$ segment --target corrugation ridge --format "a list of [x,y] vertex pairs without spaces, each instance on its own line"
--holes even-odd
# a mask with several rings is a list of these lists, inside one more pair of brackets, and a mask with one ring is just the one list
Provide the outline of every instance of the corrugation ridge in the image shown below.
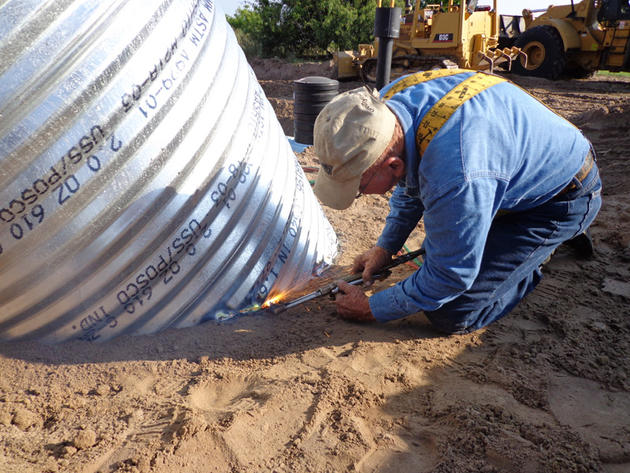
[[[175,323],[180,323],[188,318],[203,317],[202,315],[192,313],[210,296],[211,291],[222,282],[222,278],[226,277],[225,273],[221,271],[217,271],[205,283],[204,287],[197,292],[198,296],[189,301],[185,313],[183,311]],[[198,271],[205,266],[211,263],[215,255],[214,248],[221,245],[228,234],[232,232],[232,228],[224,227],[219,234],[215,236],[213,243],[208,247],[205,253],[206,257],[196,263],[195,270]],[[256,173],[248,190],[239,204],[239,207],[235,210],[235,214],[242,215],[245,208],[251,207],[251,199],[254,193],[261,190],[261,186],[259,183],[261,166],[256,166]],[[259,201],[259,205],[255,209],[255,214],[261,214],[260,209],[264,208],[265,203],[270,197],[269,191],[275,182],[272,177],[270,179],[264,199]],[[234,257],[234,251],[232,251],[229,256],[225,258],[216,266],[223,267],[229,264]],[[220,298],[213,308],[215,312],[222,309],[220,301],[225,300],[229,295]],[[267,143],[270,137],[269,133],[265,133],[265,141],[260,144],[264,149],[268,149]],[[243,238],[251,236],[248,232],[243,232],[243,236],[235,247],[242,245]],[[203,311],[207,313],[209,309]]]
[[[272,297],[287,290],[291,284],[301,272],[303,262],[307,256],[308,252],[308,248],[301,244],[302,225],[300,225],[293,240],[293,244],[290,250],[289,256],[283,266],[268,297]],[[300,198],[299,193],[306,194],[306,190],[300,190],[296,184],[291,203],[291,215],[287,222],[287,227],[291,226],[291,221],[295,211],[296,200],[299,198],[306,199],[303,194]],[[301,178],[295,171],[296,178]],[[285,139],[284,135],[280,135],[284,141]],[[288,140],[285,148],[289,147]]]
[[[42,262],[45,266],[58,264],[72,254],[76,254],[78,249],[84,249],[99,234],[119,218],[121,213],[119,209],[128,207],[127,202],[134,203],[146,187],[151,186],[151,179],[160,173],[163,167],[167,163],[171,153],[177,146],[178,138],[184,135],[186,131],[182,128],[174,137],[170,144],[173,148],[166,147],[145,166],[132,184],[127,187],[119,196],[117,200],[108,205],[104,211],[94,216],[90,225],[86,225],[87,231],[75,234],[75,238],[66,241],[64,247],[56,250],[55,256]],[[84,195],[92,196],[97,195],[112,182],[119,173],[121,167],[136,158],[138,152],[150,137],[147,133],[140,132],[135,135],[136,139],[132,140],[129,145],[121,148],[114,159],[108,162],[109,173],[103,172],[89,181],[80,189]],[[48,276],[38,267],[30,267],[30,272],[5,289],[9,292],[16,292],[23,283],[29,282],[31,286],[43,280]],[[56,234],[67,226],[68,222],[59,218],[50,218],[38,229],[41,235],[47,235]],[[76,198],[65,204],[64,211],[70,212],[74,215],[91,204],[92,200]],[[19,252],[13,252],[13,258],[4,260],[3,271],[9,270],[14,266],[21,263]],[[157,114],[140,130],[156,128],[153,124],[160,121],[169,111],[164,109]],[[24,246],[35,246],[28,244],[38,240],[38,234],[32,233],[23,239]],[[119,250],[133,243],[133,239],[125,241],[118,238],[122,245],[109,248]],[[65,292],[62,287],[53,290],[58,293]],[[176,181],[181,181],[184,176],[178,175]],[[134,234],[139,231],[134,222]],[[0,303],[5,303],[1,296]]]
[[[115,179],[114,173],[128,161],[134,158],[134,153],[143,146],[145,137],[151,138],[146,132],[154,128],[157,121],[154,116],[153,121],[145,124],[144,127],[140,129],[127,139],[124,149],[118,151],[118,153],[108,160],[104,172],[100,172],[98,177],[92,180],[79,191],[85,193],[87,189],[89,194],[95,194],[101,191]],[[104,141],[106,143],[113,139],[114,133],[122,128],[123,135],[126,130],[124,126],[124,121],[120,121],[119,118],[127,118],[123,113],[116,112],[107,119],[107,123],[102,123],[105,132],[109,132]],[[181,95],[181,90],[185,88],[191,75],[196,71],[192,67],[187,77],[181,80],[179,85],[174,91],[174,97],[168,102],[162,106],[160,113],[164,116],[173,104],[175,99]],[[9,253],[3,260],[0,266],[11,268],[11,263],[16,264],[14,260],[12,263]],[[90,202],[83,202],[83,206],[75,198],[69,207],[81,205],[81,209],[90,204]],[[66,223],[58,220],[57,225],[48,229],[52,231],[57,232],[59,228]],[[130,194],[128,193],[117,199],[124,208],[125,199],[128,199]],[[22,241],[22,245],[27,242],[38,237],[29,235]],[[52,220],[46,220],[42,225],[53,225]],[[138,193],[142,190],[139,188],[134,188],[130,191]],[[133,118],[128,119],[132,121],[130,126],[133,126]],[[69,204],[64,204],[67,210]],[[51,199],[50,194],[45,198]],[[80,168],[75,172],[81,172]],[[85,171],[85,164],[82,169]],[[96,187],[99,182],[100,186]]]
[[[46,65],[39,68],[36,75],[31,76],[18,84],[12,94],[11,99],[4,102],[5,106],[2,112],[9,117],[0,129],[0,134],[4,134],[5,129],[13,129],[15,125],[31,112],[33,106],[41,102],[40,98],[50,96],[49,90],[56,86],[58,77],[63,77],[68,69],[76,62],[78,57],[82,57],[85,44],[94,43],[94,38],[98,38],[106,31],[112,17],[117,15],[119,7],[114,4],[108,7],[110,14],[94,14],[91,25],[84,27],[81,33],[75,36],[61,48],[50,52],[51,56],[47,57]],[[40,53],[40,46],[33,40],[20,58],[26,61],[34,53]],[[46,37],[54,37],[56,31],[64,26],[53,23],[47,25],[50,32]]]
[[[252,219],[248,228],[255,225],[262,214],[271,196],[270,190],[275,182],[271,176],[265,188],[262,187],[261,180],[261,173],[262,167],[259,165],[255,167],[256,173],[252,180],[247,192],[243,197],[233,215],[239,215],[242,217],[246,210],[258,216],[256,219]],[[198,268],[208,264],[220,267],[230,266],[231,271],[236,271],[234,263],[234,259],[238,259],[238,252],[232,251],[217,264],[211,260],[214,256],[213,247],[225,240],[227,235],[233,232],[233,228],[239,225],[232,225],[229,227],[224,227],[216,237],[212,246],[208,248],[206,252],[210,257],[198,263]],[[206,281],[204,289],[199,291],[200,297],[194,302],[190,302],[189,307],[196,307],[224,282],[230,271],[216,271],[214,275]],[[240,247],[251,239],[251,232],[240,229],[242,235],[232,247],[234,249]],[[222,293],[214,307],[217,310],[222,309],[221,302],[231,296],[231,292]],[[264,139],[259,145],[263,149],[268,150],[269,134],[265,132]],[[264,191],[264,196],[256,201],[256,207],[252,207],[253,196],[258,192],[263,193]]]
[[[249,305],[255,301],[251,294],[255,289],[256,281],[263,277],[268,278],[284,239],[284,233],[281,233],[278,243],[272,246],[271,244],[278,231],[279,221],[283,231],[289,222],[281,223],[280,219],[285,209],[283,204],[282,193],[277,199],[273,199],[274,189],[279,183],[279,171],[286,163],[286,159],[276,159],[275,166],[276,171],[272,175],[265,199],[271,207],[269,213],[269,222],[265,222],[266,230],[258,241],[262,243],[256,247],[256,251],[250,256],[235,279],[236,283],[231,291],[222,298],[226,301],[226,305],[232,309],[236,308],[234,297]],[[246,286],[258,262],[271,264],[271,268],[267,269],[264,264],[249,287]],[[254,221],[248,227],[247,235],[256,235],[254,227],[258,226]],[[242,291],[247,291],[248,294],[241,297]],[[262,261],[263,255],[268,255]],[[277,156],[283,156],[279,152]],[[290,174],[289,169],[285,173]],[[261,218],[265,215],[264,210]],[[279,202],[274,205],[275,201]]]
[[[312,194],[307,192],[306,189],[309,185],[308,181],[300,169],[300,180],[301,178],[305,190],[303,193],[303,213],[299,228],[300,238],[305,249],[304,253],[304,257],[301,264],[312,268],[312,265],[304,263],[310,259],[311,261],[315,260],[316,254],[316,248],[313,248],[310,241],[310,234],[312,223]],[[299,282],[305,282],[298,279],[299,274],[296,274],[296,278],[292,281],[292,285]],[[311,276],[310,272],[307,276]]]
[[[128,275],[115,281],[114,284],[110,284],[109,287],[105,288],[105,291],[102,291],[101,299],[110,295],[110,291],[123,284],[126,279],[135,272],[141,266],[137,260],[139,259],[137,258],[129,265],[133,268],[128,273]],[[181,210],[180,214],[190,215],[189,214],[188,210],[198,204],[201,199],[199,196],[196,201],[190,200],[189,204],[186,208]],[[64,320],[70,319],[76,315],[79,315],[83,312],[78,312],[75,314],[69,314],[69,316],[64,318]],[[179,218],[172,219],[179,222],[175,227],[179,227],[184,219]],[[204,147],[207,147],[207,143],[211,141],[211,137],[209,134],[204,143]],[[122,308],[117,308],[114,315],[118,315],[122,312]],[[213,180],[209,180],[206,187],[212,188]],[[205,153],[205,149],[204,151],[199,151],[197,155],[201,155]],[[142,261],[148,261],[152,258],[142,258]],[[195,195],[201,196],[203,192],[199,192]],[[191,273],[190,274],[191,277],[195,277],[195,274]],[[246,103],[242,104],[245,108]],[[228,154],[227,150],[224,154]],[[202,226],[204,223],[202,221]],[[163,238],[161,244],[164,240]],[[99,301],[95,301],[95,303]],[[219,241],[220,244],[220,238]]]
[[[74,3],[74,0],[65,0],[65,4],[63,0],[52,0],[47,2],[43,2],[35,10],[31,10],[23,22],[10,25],[11,29],[9,32],[4,31],[0,31],[3,37],[3,42],[4,46],[0,48],[0,76],[7,70],[11,63],[10,60],[17,55],[16,53],[23,48],[18,40],[15,39],[25,28],[35,33],[34,37],[37,37],[50,26],[41,21],[37,21],[39,17],[44,16],[49,19],[51,14],[61,7],[64,11],[68,5]],[[0,7],[0,17],[2,14],[2,10],[11,6],[11,1]],[[38,23],[42,24],[40,28],[34,27]],[[10,47],[15,44],[15,47]]]
[[[3,172],[0,176],[0,189],[4,186],[27,168],[34,161],[26,161],[21,157],[39,155],[47,149],[51,141],[58,141],[61,136],[69,131],[69,124],[76,122],[80,116],[75,111],[77,107],[83,107],[87,104],[93,103],[102,97],[94,93],[106,89],[103,84],[109,85],[109,78],[115,76],[127,63],[133,57],[133,52],[150,36],[150,32],[156,26],[161,15],[155,12],[150,21],[144,25],[131,42],[127,43],[120,52],[101,73],[92,79],[75,100],[66,107],[60,110],[44,122],[44,126],[31,133],[27,142],[23,142],[15,149],[2,159]],[[29,90],[37,89],[37,92],[30,95],[24,92],[28,97],[25,105],[15,99],[11,101],[14,110],[1,111],[3,115],[9,114],[10,119],[4,117],[0,124],[0,136],[7,136],[7,130],[11,130],[35,109],[45,101],[40,98],[50,96],[49,91],[62,84],[56,81],[47,87],[36,87],[37,83],[43,82],[54,74],[47,74],[39,79]],[[86,37],[84,41],[93,44],[94,49],[98,47],[96,38]],[[99,26],[99,38],[106,30],[105,26],[109,23],[101,22]],[[71,63],[76,63],[80,58],[85,57],[85,52],[80,52]],[[172,2],[175,0],[163,0],[163,4]],[[56,69],[63,67],[61,62]],[[66,70],[70,66],[63,64]],[[73,51],[80,49],[76,47]]]
[[[150,310],[136,317],[132,323],[124,327],[125,332],[137,332],[140,328],[153,321],[157,313],[172,301],[172,294],[180,291],[192,280],[197,278],[202,269],[217,256],[215,251],[217,247],[225,248],[226,237],[238,223],[234,223],[236,216],[242,214],[242,209],[252,209],[252,202],[248,197],[260,188],[258,183],[259,178],[257,173],[252,179],[243,198],[231,214],[230,224],[222,227],[220,233],[214,236],[212,242],[201,256],[196,257],[196,261],[185,274],[178,275],[178,280],[170,291],[166,292],[158,303],[153,303]],[[235,253],[235,249],[247,241],[249,234],[245,231],[236,245],[232,245],[228,258],[224,259],[216,266],[221,267],[229,264]],[[222,212],[225,208],[212,206],[206,215],[199,223],[202,228],[207,224],[211,224],[217,215]],[[208,279],[205,289],[196,292],[201,296],[218,280],[223,276],[222,271],[217,270]],[[211,179],[198,193],[207,196],[209,191],[214,188],[215,179]],[[167,322],[171,326],[175,320],[187,308],[183,307]],[[222,159],[229,153],[237,134],[234,134],[229,146],[223,154]],[[259,215],[263,201],[252,212]],[[231,90],[230,95],[241,91]],[[246,101],[244,105],[252,105]],[[257,171],[261,168],[256,166]]]
[[[86,276],[93,272],[95,267],[101,266],[105,261],[112,260],[112,249],[118,255],[124,247],[125,248],[134,242],[132,236],[140,233],[141,229],[149,225],[151,221],[159,218],[151,212],[152,217],[145,219],[137,219],[132,225],[117,241],[123,243],[115,247],[112,245],[101,253],[103,256],[90,265],[75,278],[67,283],[64,291],[56,288],[50,296],[55,299],[49,302],[46,298],[47,305],[60,299],[73,290],[79,281],[85,280]],[[173,233],[173,231],[179,227],[184,219],[172,219],[167,223],[167,228],[158,234],[152,241],[153,245],[147,248],[135,258],[128,263],[118,275],[123,274],[127,276],[121,277],[116,281],[107,285],[107,289],[101,292],[100,298],[107,296],[112,289],[114,289],[137,270],[141,262],[147,259],[146,255],[154,254],[163,243],[165,237]],[[109,227],[119,216],[118,211],[115,204],[108,206],[105,214],[111,214],[111,219],[104,218],[103,213],[95,216],[94,221],[101,222],[105,222],[101,227]],[[177,148],[176,144],[181,141],[179,137],[184,136],[189,130],[188,124],[194,122],[201,111],[201,107],[197,107],[193,113],[171,142],[175,144],[173,148]],[[204,152],[216,129],[215,126],[202,143],[203,151],[201,147],[196,156],[195,160],[189,163],[186,168],[191,169],[202,159]],[[197,193],[197,200],[187,204],[179,211],[177,215],[187,215],[189,209],[197,205],[202,193]],[[129,193],[138,196],[143,186],[136,192],[133,186],[127,189],[125,194],[119,200],[120,202],[135,201],[125,196]],[[79,307],[72,313],[68,313],[60,323],[62,323],[83,312]],[[159,157],[166,157],[170,156],[172,150],[164,150]],[[32,313],[43,309],[45,306],[31,310],[25,317],[32,315]],[[180,182],[186,177],[183,171],[175,181]],[[202,103],[206,101],[210,92],[209,88],[202,98]],[[150,206],[158,208],[163,205],[161,201]],[[142,143],[129,153],[132,157]],[[220,166],[223,161],[224,152],[221,160],[216,164],[215,168]],[[140,184],[145,180],[141,177],[135,181]],[[0,323],[0,330],[6,329],[4,323]],[[150,136],[143,133],[139,133],[133,136]],[[101,229],[94,229],[93,234],[100,233]],[[152,169],[154,166],[148,166],[143,171],[148,173],[147,169]],[[161,111],[160,115],[165,115],[168,110]],[[153,129],[155,127],[147,125],[145,128]],[[46,329],[52,328],[52,325],[47,325]],[[209,177],[208,188],[212,180]],[[57,259],[62,259],[67,255],[63,255]],[[174,103],[175,93],[171,98]],[[57,260],[47,264],[55,264]],[[157,115],[154,118],[156,121],[159,116]],[[231,102],[228,99],[226,106]],[[220,124],[218,119],[215,124]],[[192,77],[191,73],[186,77]],[[69,241],[68,246],[72,246]],[[9,289],[15,290],[14,287]],[[162,161],[166,162],[166,158]],[[40,330],[44,330],[43,326]]]
[[[129,231],[132,235],[138,232],[138,228],[136,227],[132,227]],[[128,233],[121,235],[121,239],[123,240],[127,237]],[[135,260],[129,265],[133,266],[137,266],[137,262]],[[70,286],[75,283],[74,279],[69,285]],[[107,252],[110,256],[111,258],[111,252]],[[88,268],[87,271],[90,271],[91,268]],[[142,225],[142,222],[139,222],[140,225]],[[148,222],[144,222],[145,225]],[[136,262],[136,265],[132,264]],[[98,262],[94,264],[99,264]],[[177,139],[174,140],[177,141]]]
[[[147,131],[154,130],[164,117],[166,117],[176,103],[178,98],[184,93],[198,66],[198,61],[195,61],[171,96],[154,116],[133,134],[129,144],[121,148],[106,165],[110,171],[107,175],[103,173],[90,180],[88,185],[80,191],[88,195],[97,195],[113,181],[122,167],[137,157],[137,153],[151,136]],[[117,208],[124,208],[126,202],[133,202],[146,186],[143,182],[157,175],[168,160],[169,154],[172,150],[163,149],[143,170],[136,180],[136,184],[131,185],[116,201],[108,205],[107,210],[95,216],[93,222],[102,222],[107,219],[107,225],[102,224],[90,225],[92,232],[88,237],[92,237],[118,218],[113,212],[118,212]],[[42,234],[56,234],[60,228],[66,226],[67,222],[55,219],[51,219],[42,225],[52,226],[56,222],[54,228],[40,227]],[[64,212],[69,208],[73,210],[83,209],[90,204],[91,200],[76,199],[73,203],[74,207],[65,207]],[[6,271],[13,268],[11,258],[5,258],[2,263],[2,269]],[[192,123],[199,113],[199,107],[192,112],[186,124]],[[32,268],[32,272],[26,275],[21,279],[35,280],[33,273],[38,273],[37,268]],[[50,263],[56,263],[61,259],[66,258],[70,250],[60,254]],[[183,136],[189,131],[182,129],[171,142],[177,142],[176,138]],[[116,130],[121,127],[121,122],[110,126],[108,121],[108,129]],[[30,234],[27,240],[21,240],[27,243],[36,238],[36,234]],[[208,92],[200,100],[207,100]],[[78,247],[68,242],[66,246]],[[10,286],[7,290],[16,290]],[[112,116],[110,122],[117,118]],[[112,137],[107,135],[107,141]],[[219,67],[215,70],[219,74]],[[100,182],[100,187],[95,185]],[[218,162],[217,167],[222,163]],[[181,178],[176,181],[181,182]]]
[[[248,244],[251,236],[250,232],[245,231],[236,244],[232,246],[233,249],[224,264],[232,270],[240,266],[237,278],[245,272],[251,270],[250,264],[252,260],[258,263],[258,256],[264,249],[262,244],[256,245],[256,250],[248,260],[244,263],[238,264],[237,262],[240,248]],[[155,317],[157,313],[171,302],[172,298],[171,293],[176,292],[174,288],[168,293],[164,294],[160,301],[152,307],[152,313],[146,313],[127,328],[132,332],[135,333],[149,322],[155,322]],[[258,211],[254,212],[256,218],[250,221],[251,226],[256,226],[264,214],[264,209],[268,205],[270,194],[266,192],[264,200],[259,201]],[[169,319],[162,324],[162,328],[174,324],[178,317],[177,313],[169,313]],[[188,271],[185,279],[181,278],[182,288],[194,277],[195,271]],[[227,272],[221,271],[216,271],[215,285]],[[268,229],[264,234],[266,236],[274,230]],[[222,305],[220,300],[212,308]],[[231,231],[234,226],[224,227]],[[181,312],[185,311],[188,307],[182,307]],[[208,249],[204,254],[212,254]],[[206,291],[200,291],[198,295],[202,295]],[[220,243],[224,243],[218,238],[216,239]],[[264,237],[260,242],[267,241]],[[221,299],[228,297],[230,292]],[[244,207],[248,207],[246,200]],[[190,303],[186,305],[190,307]]]
[[[312,269],[314,263],[317,255],[317,245],[318,244],[313,245],[312,240],[313,216],[313,206],[309,201],[309,195],[305,194],[304,202],[305,212],[299,229],[304,236],[304,244],[306,249],[307,247],[305,261],[311,261],[306,265]],[[308,181],[302,176],[306,185],[308,185]],[[296,281],[296,283],[303,283],[307,281]],[[317,243],[317,239],[314,240]],[[309,272],[309,278],[311,275]]]

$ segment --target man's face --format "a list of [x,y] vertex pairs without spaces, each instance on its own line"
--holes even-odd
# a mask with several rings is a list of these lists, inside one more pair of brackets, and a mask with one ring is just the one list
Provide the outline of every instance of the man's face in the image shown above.
[[395,174],[393,169],[386,165],[386,161],[369,168],[362,175],[359,188],[359,192],[362,194],[384,194],[396,185],[399,179]]

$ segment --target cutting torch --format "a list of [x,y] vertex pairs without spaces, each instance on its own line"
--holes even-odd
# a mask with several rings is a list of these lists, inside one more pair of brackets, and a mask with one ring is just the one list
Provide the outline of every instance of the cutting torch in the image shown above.
[[[310,293],[285,303],[271,304],[267,309],[275,314],[282,312],[286,310],[317,298],[328,295],[333,298],[339,292],[338,283],[334,282],[323,286]],[[419,249],[399,256],[383,267],[381,268],[379,272],[373,275],[373,279],[378,280],[386,279],[391,273],[391,269],[407,262],[411,261],[424,253],[424,248]],[[364,282],[361,273],[356,273],[338,278],[352,285],[359,285]]]

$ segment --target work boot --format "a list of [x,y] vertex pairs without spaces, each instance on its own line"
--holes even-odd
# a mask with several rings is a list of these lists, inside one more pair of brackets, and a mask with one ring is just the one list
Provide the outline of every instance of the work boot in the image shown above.
[[594,253],[594,248],[592,239],[589,228],[586,231],[569,240],[568,240],[563,243],[573,249],[578,257],[585,259],[591,258]]

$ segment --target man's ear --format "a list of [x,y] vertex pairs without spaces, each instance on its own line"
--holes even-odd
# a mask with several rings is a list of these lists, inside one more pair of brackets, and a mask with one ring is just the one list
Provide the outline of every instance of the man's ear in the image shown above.
[[405,174],[405,161],[399,157],[395,156],[391,156],[385,160],[384,164],[388,168],[396,178],[401,179]]

